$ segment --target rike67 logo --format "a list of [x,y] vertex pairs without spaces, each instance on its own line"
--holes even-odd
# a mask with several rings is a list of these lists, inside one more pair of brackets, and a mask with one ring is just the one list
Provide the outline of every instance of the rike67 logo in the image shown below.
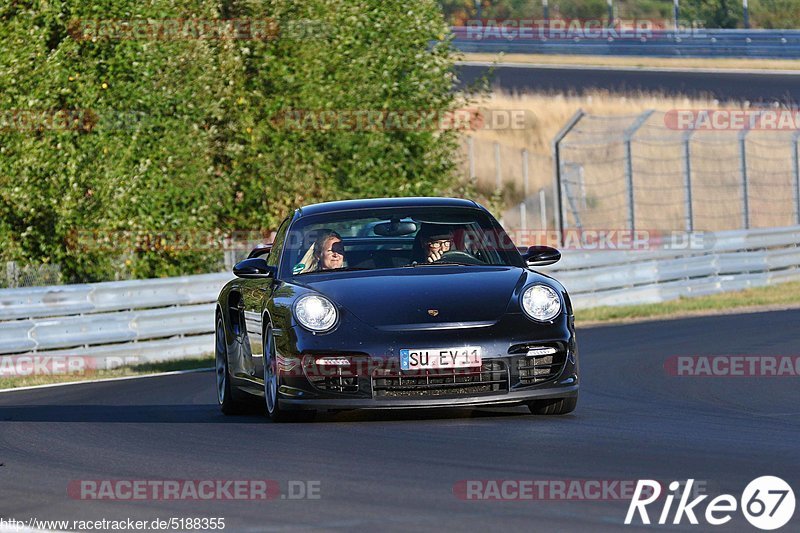
[[[749,523],[760,530],[775,530],[787,524],[792,518],[795,508],[795,496],[791,487],[783,479],[772,476],[762,476],[751,481],[744,490],[739,501],[731,494],[722,494],[708,501],[703,514],[700,510],[700,504],[709,496],[701,494],[690,501],[694,479],[688,479],[682,492],[678,493],[682,483],[674,480],[668,487],[670,492],[666,496],[656,523],[666,525],[672,513],[672,505],[677,496],[679,501],[672,517],[671,524],[680,525],[685,516],[690,524],[698,525],[698,515],[710,525],[723,525],[730,521],[739,507]],[[652,524],[647,507],[657,501],[662,495],[662,488],[660,482],[653,480],[638,480],[624,523],[630,525],[638,513],[642,524]]]

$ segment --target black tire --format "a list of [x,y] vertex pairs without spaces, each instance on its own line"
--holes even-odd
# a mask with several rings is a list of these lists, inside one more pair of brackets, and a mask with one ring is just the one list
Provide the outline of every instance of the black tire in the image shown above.
[[572,412],[577,406],[578,396],[572,397],[532,401],[528,403],[528,407],[532,414],[541,415],[564,415]]
[[277,367],[274,337],[271,326],[267,326],[263,336],[264,342],[263,348],[264,374],[264,383],[265,411],[268,417],[274,422],[278,423],[308,421],[313,420],[316,413],[315,411],[309,411],[287,410],[281,407],[277,396],[277,392],[281,385],[281,379],[280,372]]
[[243,410],[242,404],[234,399],[231,386],[231,376],[228,364],[227,342],[225,338],[224,322],[222,317],[218,315],[215,336],[215,370],[216,386],[218,403],[222,412],[226,415],[240,414]]

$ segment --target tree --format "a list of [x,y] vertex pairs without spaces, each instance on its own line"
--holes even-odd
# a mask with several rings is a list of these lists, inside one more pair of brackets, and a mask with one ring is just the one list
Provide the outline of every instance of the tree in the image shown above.
[[[361,0],[274,1],[269,2],[192,0],[15,0],[0,7],[0,111],[0,204],[0,260],[60,263],[68,281],[110,280],[121,271],[140,278],[218,270],[223,256],[213,243],[232,230],[271,231],[290,209],[306,203],[359,196],[434,195],[453,191],[456,133],[434,128],[362,131],[345,128],[309,129],[289,127],[278,119],[293,111],[424,110],[442,114],[457,104],[452,90],[452,57],[442,16],[435,1],[377,3]],[[216,22],[223,18],[271,22],[275,31],[266,39],[200,38],[191,21]],[[186,35],[176,38],[119,36],[124,22],[146,20],[154,24],[190,21]],[[20,116],[35,116],[38,124],[21,126]],[[76,118],[66,126],[62,116]]]
[[706,28],[736,28],[740,25],[743,15],[741,0],[686,0],[681,3],[682,14],[682,18],[688,20],[701,22]]

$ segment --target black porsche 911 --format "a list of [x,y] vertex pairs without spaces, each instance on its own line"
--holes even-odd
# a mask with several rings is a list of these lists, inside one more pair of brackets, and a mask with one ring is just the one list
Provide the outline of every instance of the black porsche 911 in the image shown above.
[[575,409],[579,391],[578,358],[572,308],[567,292],[559,282],[530,268],[558,262],[561,253],[547,246],[532,247],[521,252],[488,210],[470,200],[438,198],[400,198],[328,202],[298,209],[280,225],[273,244],[258,247],[233,268],[236,278],[225,285],[216,302],[216,381],[219,404],[226,415],[240,410],[250,399],[263,397],[267,414],[277,422],[319,410],[502,406],[527,405],[536,414],[567,414]]

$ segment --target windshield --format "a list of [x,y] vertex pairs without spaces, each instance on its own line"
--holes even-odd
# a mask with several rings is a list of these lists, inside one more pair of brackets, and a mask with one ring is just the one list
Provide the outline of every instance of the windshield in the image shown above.
[[505,231],[481,209],[457,207],[426,207],[422,208],[394,208],[344,211],[300,218],[292,226],[286,239],[281,262],[281,276],[286,277],[325,272],[403,268],[433,267],[452,264],[473,267],[502,265],[524,267],[524,262]]

